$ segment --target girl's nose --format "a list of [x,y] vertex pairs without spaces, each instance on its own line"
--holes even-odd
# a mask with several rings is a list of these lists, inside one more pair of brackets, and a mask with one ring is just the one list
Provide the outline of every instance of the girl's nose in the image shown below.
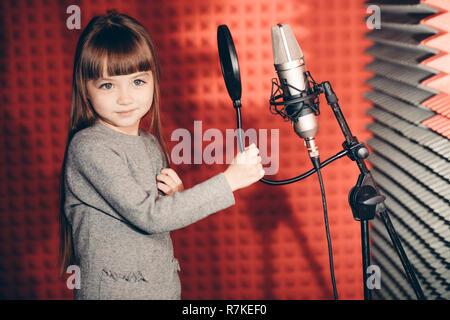
[[117,102],[120,105],[128,105],[132,103],[133,101],[133,99],[131,94],[128,89],[124,89],[120,90]]

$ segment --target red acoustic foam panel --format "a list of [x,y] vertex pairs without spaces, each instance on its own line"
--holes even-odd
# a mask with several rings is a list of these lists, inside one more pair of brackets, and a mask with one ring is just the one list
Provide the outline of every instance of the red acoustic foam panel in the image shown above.
[[[283,1],[175,1],[79,1],[83,29],[93,16],[114,8],[139,20],[149,31],[156,45],[161,64],[162,119],[164,134],[171,150],[177,143],[170,138],[175,129],[184,128],[194,134],[194,121],[201,121],[202,132],[217,127],[225,137],[226,129],[235,130],[236,116],[222,78],[218,55],[216,35],[218,25],[226,24],[232,33],[240,64],[242,84],[242,105],[243,129],[267,129],[269,156],[272,144],[279,145],[279,171],[265,178],[277,180],[293,177],[311,169],[303,142],[293,131],[291,124],[268,112],[271,81],[276,75],[273,65],[270,28],[279,22],[290,25],[303,51],[308,69],[317,82],[330,81],[340,100],[340,105],[353,133],[361,142],[370,137],[364,126],[371,120],[364,112],[372,105],[361,96],[368,88],[364,83],[371,74],[363,68],[371,60],[364,52],[371,42],[363,37],[366,31],[364,1],[287,0]],[[19,0],[0,2],[0,18],[2,22],[1,73],[1,125],[0,254],[0,295],[7,298],[46,299],[71,299],[73,293],[57,275],[59,170],[62,163],[69,113],[73,57],[80,30],[68,30],[66,25],[68,1],[35,2]],[[181,264],[182,299],[332,299],[332,293],[321,198],[317,175],[287,186],[270,186],[260,183],[235,192],[236,205],[190,226],[172,233],[176,256]],[[359,171],[353,162],[344,157],[322,170],[327,198],[337,285],[341,299],[362,299],[362,280],[360,226],[353,218],[347,199],[350,190],[356,182]],[[344,139],[332,112],[322,97],[317,140],[323,161],[341,150]],[[227,164],[204,164],[206,163],[172,165],[187,189],[226,169]],[[201,151],[210,143],[200,136],[192,145],[201,144]],[[270,133],[278,130],[279,141],[270,141]]]
[[436,115],[422,122],[422,123],[433,130],[450,139],[450,120],[449,118],[438,115]]
[[59,172],[62,160],[68,119],[73,52],[75,35],[68,31],[65,25],[67,3],[63,1],[42,2],[34,1],[1,1],[0,6],[1,33],[0,60],[0,123],[1,137],[0,178],[1,182],[0,199],[0,296],[4,298],[45,299],[52,299],[72,296],[57,277],[58,232],[58,204]]
[[441,12],[423,20],[422,23],[438,30],[438,34],[423,41],[423,44],[432,48],[438,49],[440,52],[434,56],[422,62],[423,65],[434,69],[440,71],[437,75],[422,82],[422,84],[436,90],[440,93],[423,102],[423,105],[428,107],[439,114],[428,119],[422,123],[429,128],[445,137],[450,138],[450,71],[450,57],[449,53],[450,29],[450,2],[446,1],[426,0],[423,3],[437,8]]

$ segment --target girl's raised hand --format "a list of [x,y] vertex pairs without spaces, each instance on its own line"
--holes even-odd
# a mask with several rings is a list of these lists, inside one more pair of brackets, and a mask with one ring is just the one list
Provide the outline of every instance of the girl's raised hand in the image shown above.
[[246,147],[244,151],[237,154],[227,169],[223,172],[233,192],[234,191],[246,187],[256,182],[265,176],[265,172],[261,163],[261,156],[259,156],[259,150],[253,142],[250,146]]
[[[176,191],[180,192],[184,190],[184,188],[183,184],[181,180],[173,169],[169,168],[163,168],[156,178],[158,182],[157,183],[157,188],[161,191],[165,193],[165,195],[171,195]],[[157,198],[161,197],[160,193]]]

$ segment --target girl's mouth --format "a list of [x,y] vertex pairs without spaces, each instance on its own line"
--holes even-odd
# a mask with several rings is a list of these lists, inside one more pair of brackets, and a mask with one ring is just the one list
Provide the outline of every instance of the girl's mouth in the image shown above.
[[124,116],[128,116],[132,114],[136,109],[132,109],[132,110],[121,112],[117,112],[119,115]]

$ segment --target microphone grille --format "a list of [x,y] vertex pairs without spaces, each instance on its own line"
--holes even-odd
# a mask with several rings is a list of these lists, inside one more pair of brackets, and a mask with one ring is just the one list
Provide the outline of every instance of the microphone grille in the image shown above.
[[272,27],[272,42],[274,62],[275,65],[282,64],[290,61],[297,60],[303,57],[303,55],[299,45],[289,25],[287,24],[278,24]]

